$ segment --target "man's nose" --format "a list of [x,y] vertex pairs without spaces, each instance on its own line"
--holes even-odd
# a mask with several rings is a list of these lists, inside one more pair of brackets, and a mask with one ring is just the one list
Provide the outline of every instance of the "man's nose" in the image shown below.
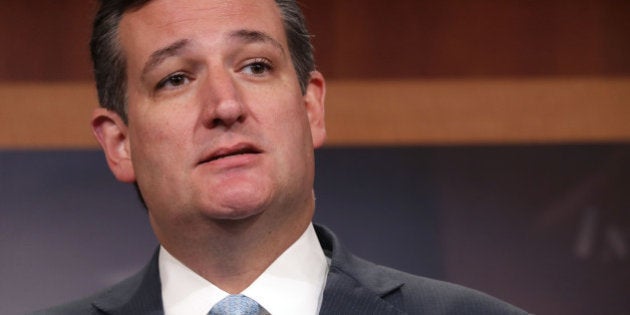
[[220,73],[215,73],[208,78],[205,87],[204,97],[203,122],[207,128],[212,128],[223,127],[228,128],[237,123],[242,123],[246,117],[246,109],[239,88],[234,79],[227,70]]

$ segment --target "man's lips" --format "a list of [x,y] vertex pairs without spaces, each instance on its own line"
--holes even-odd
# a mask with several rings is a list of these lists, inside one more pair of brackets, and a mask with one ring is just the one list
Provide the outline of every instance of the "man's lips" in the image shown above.
[[232,156],[247,154],[258,154],[263,152],[253,145],[244,143],[240,143],[242,144],[238,144],[228,147],[222,147],[217,149],[213,151],[202,159],[199,164],[207,163],[215,161],[224,158]]

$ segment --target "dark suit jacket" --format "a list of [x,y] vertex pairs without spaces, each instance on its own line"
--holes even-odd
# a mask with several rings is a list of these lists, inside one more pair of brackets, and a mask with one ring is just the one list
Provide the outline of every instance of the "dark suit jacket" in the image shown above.
[[[316,226],[316,231],[322,247],[331,260],[330,270],[326,282],[320,314],[485,314],[528,314],[523,311],[497,299],[480,292],[456,285],[412,275],[374,264],[356,257],[345,250],[331,231],[323,227]],[[96,295],[68,304],[42,311],[34,314],[65,314],[69,315],[100,314],[163,314],[157,251],[147,266],[135,275]]]

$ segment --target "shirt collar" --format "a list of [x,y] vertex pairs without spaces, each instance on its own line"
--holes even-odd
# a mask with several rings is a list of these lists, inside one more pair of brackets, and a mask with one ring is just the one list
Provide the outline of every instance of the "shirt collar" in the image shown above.
[[[312,224],[310,224],[301,237],[284,252],[248,287],[241,293],[255,300],[270,313],[275,315],[292,314],[318,314],[329,264],[320,245]],[[159,269],[162,286],[162,293],[165,315],[194,314],[206,314],[219,301],[229,294],[195,273],[180,262],[162,247],[159,254]]]

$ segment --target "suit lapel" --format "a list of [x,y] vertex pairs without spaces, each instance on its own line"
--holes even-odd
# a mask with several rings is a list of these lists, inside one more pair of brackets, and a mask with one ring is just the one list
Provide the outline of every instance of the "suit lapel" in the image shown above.
[[161,295],[161,284],[159,275],[158,260],[158,249],[154,254],[150,262],[140,272],[118,284],[99,296],[92,304],[96,309],[105,314],[136,314],[159,315],[163,314],[163,307]]
[[338,270],[331,270],[328,276],[323,298],[320,314],[405,314],[396,308],[373,291],[354,280],[344,273]]
[[343,249],[332,232],[320,226],[316,226],[317,234],[323,249],[331,258],[331,263],[325,286],[320,314],[405,314],[395,306],[388,301],[400,299],[400,287],[404,284],[382,276],[379,268],[371,263],[355,257]]

